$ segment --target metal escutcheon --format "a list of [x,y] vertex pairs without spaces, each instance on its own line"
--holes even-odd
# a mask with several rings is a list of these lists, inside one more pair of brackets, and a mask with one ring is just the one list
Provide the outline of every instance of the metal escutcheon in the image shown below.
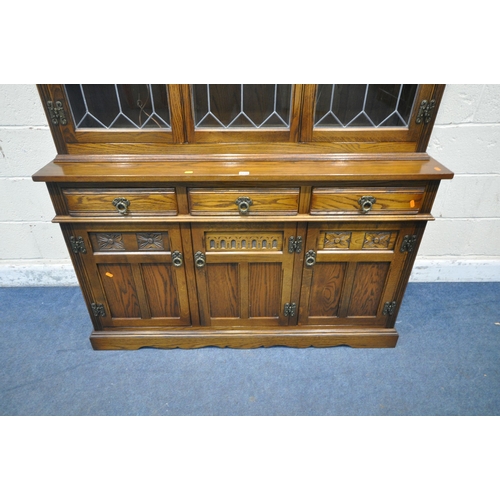
[[181,267],[183,263],[183,257],[181,252],[177,251],[176,251],[172,253],[172,262],[175,267]]
[[372,196],[362,196],[358,201],[359,205],[360,205],[363,212],[364,213],[368,213],[372,208],[374,203],[375,204],[376,203],[376,199]]
[[253,203],[252,199],[248,197],[240,197],[234,202],[237,204],[239,211],[241,215],[245,215],[249,213],[250,207]]
[[205,266],[206,262],[206,257],[204,253],[199,251],[195,253],[195,263],[196,267],[201,268],[202,268]]
[[130,201],[125,198],[115,198],[112,203],[116,208],[120,214],[124,215],[127,214],[128,208],[130,205]]

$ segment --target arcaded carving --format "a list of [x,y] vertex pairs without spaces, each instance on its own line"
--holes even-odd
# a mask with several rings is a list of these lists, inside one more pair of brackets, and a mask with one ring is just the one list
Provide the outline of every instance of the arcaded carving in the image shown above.
[[283,247],[283,237],[282,233],[267,232],[257,234],[249,232],[236,232],[232,233],[206,233],[206,251],[256,251],[260,250],[271,251],[281,251]]

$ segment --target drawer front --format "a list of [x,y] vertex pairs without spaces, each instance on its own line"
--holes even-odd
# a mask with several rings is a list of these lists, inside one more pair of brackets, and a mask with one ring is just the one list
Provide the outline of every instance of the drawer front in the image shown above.
[[419,212],[423,202],[425,191],[424,187],[407,187],[388,188],[372,187],[360,188],[314,188],[312,194],[310,213],[314,215],[337,214],[400,213],[414,214]]
[[129,215],[177,215],[177,202],[174,188],[154,189],[140,188],[117,189],[64,189],[63,194],[65,198],[69,214],[77,216],[90,216],[101,215],[122,217]]
[[299,188],[251,189],[216,189],[192,188],[188,190],[189,210],[192,215],[294,215],[298,214],[299,194]]

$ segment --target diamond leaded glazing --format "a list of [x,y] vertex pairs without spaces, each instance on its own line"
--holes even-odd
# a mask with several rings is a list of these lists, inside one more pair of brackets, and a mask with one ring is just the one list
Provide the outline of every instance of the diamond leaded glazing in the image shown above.
[[141,129],[156,128],[170,129],[170,113],[167,86],[160,84],[66,84],[65,88],[76,128],[102,128],[106,129],[131,128]]
[[355,127],[408,127],[409,121],[417,89],[417,84],[320,84],[317,91],[315,115],[315,127],[336,127],[340,128]]
[[291,84],[194,84],[193,89],[193,103],[195,124],[196,128],[221,128],[225,129],[273,127],[288,128],[290,123],[290,115],[292,88]]

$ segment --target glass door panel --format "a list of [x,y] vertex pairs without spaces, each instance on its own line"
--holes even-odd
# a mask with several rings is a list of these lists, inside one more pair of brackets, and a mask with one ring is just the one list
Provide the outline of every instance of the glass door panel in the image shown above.
[[114,154],[118,151],[122,154],[149,153],[163,153],[166,143],[185,143],[185,136],[182,109],[181,86],[170,84],[52,84],[38,86],[47,107],[47,115],[59,152],[63,154],[93,154],[97,153]]
[[[445,85],[429,84],[304,84],[299,141],[303,143],[317,142],[315,152],[334,153],[366,153],[375,154],[382,153],[403,154],[417,152],[425,152],[432,128],[432,123]],[[420,116],[422,108],[429,112],[423,120]]]
[[83,128],[110,129],[171,129],[170,111],[167,86],[159,84],[66,84],[65,88],[76,131]]
[[319,84],[317,90],[314,123],[314,127],[332,128],[363,127],[375,128],[382,127],[408,127],[418,85],[414,84]]
[[201,143],[236,143],[297,142],[303,85],[281,84],[193,84],[188,87],[189,103],[191,107],[190,118],[187,129],[188,142]]
[[284,84],[194,84],[193,89],[193,104],[195,128],[210,128],[233,129],[243,128],[258,129],[262,127],[268,127],[289,128],[291,104],[292,86]]

